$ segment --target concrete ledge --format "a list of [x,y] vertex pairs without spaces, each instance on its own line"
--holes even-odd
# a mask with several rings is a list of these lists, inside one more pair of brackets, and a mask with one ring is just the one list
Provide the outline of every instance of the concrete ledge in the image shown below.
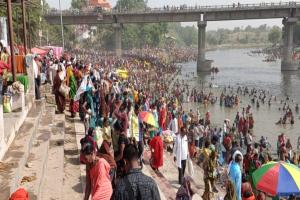
[[281,71],[298,71],[299,69],[299,63],[297,62],[289,62],[281,61]]
[[[40,192],[40,199],[46,200],[55,199],[62,199],[63,195],[64,171],[64,149],[65,127],[65,114],[55,115],[55,116],[51,130],[51,139],[49,139],[49,151],[47,157],[48,157],[47,161],[47,170],[44,170],[44,175],[42,178],[43,183]],[[56,109],[53,107],[53,111]]]
[[[20,112],[5,113],[3,114],[4,130],[4,140],[0,148],[0,161],[1,161],[6,152],[12,143],[16,135],[16,134],[22,125],[28,113],[32,107],[33,103],[33,99],[29,98],[29,101],[26,106],[24,106]],[[16,117],[11,117],[14,116]]]
[[[74,121],[75,121],[74,123],[75,125],[76,139],[78,150],[79,155],[80,153],[81,146],[80,142],[81,138],[83,138],[85,136],[84,127],[83,123],[80,121],[79,117],[76,117]],[[86,166],[82,164],[80,164],[80,174],[81,172],[80,180],[82,187],[82,191],[85,191],[86,181]]]
[[37,133],[34,141],[34,145],[30,153],[30,155],[27,161],[27,166],[22,172],[22,177],[28,176],[29,177],[33,176],[36,179],[31,181],[21,184],[22,187],[26,188],[30,195],[30,199],[35,200],[43,199],[42,197],[41,199],[45,179],[48,168],[49,157],[50,147],[50,139],[53,134],[52,129],[53,126],[52,121],[54,120],[54,116],[55,108],[53,107],[46,107],[45,111],[41,117],[41,121],[39,125]]
[[28,116],[19,130],[18,133],[12,143],[2,160],[5,165],[8,165],[4,170],[0,172],[0,193],[2,198],[3,194],[4,199],[8,199],[9,195],[16,190],[19,186],[22,173],[24,167],[28,159],[33,143],[38,125],[39,125],[41,113],[43,112],[44,108],[44,104],[42,101],[41,104],[32,108],[28,114]]

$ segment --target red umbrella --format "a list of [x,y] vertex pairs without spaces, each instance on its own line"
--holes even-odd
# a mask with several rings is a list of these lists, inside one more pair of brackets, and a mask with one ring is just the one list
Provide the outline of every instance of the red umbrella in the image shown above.
[[153,114],[153,113],[145,111],[143,111],[139,113],[139,119],[144,122],[148,124],[157,128],[159,127],[158,123],[155,118]]

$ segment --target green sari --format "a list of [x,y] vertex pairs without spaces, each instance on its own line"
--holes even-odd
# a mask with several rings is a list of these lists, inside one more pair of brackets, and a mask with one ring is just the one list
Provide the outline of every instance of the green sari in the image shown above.
[[76,80],[74,75],[71,75],[69,79],[69,85],[70,89],[69,94],[70,99],[74,99],[74,98],[76,94]]

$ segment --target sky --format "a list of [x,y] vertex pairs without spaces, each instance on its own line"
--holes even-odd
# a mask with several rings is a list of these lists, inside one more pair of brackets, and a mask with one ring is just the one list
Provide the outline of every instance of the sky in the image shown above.
[[[171,5],[177,6],[185,4],[188,6],[192,6],[199,5],[203,6],[208,5],[232,5],[233,3],[237,4],[238,2],[242,4],[259,3],[263,2],[267,3],[276,2],[280,2],[280,0],[241,0],[237,1],[227,0],[205,0],[207,1],[201,0],[148,0],[148,6],[153,8],[158,7],[162,7],[165,5],[173,6]],[[263,24],[267,24],[268,26],[272,26],[276,25],[278,26],[282,26],[282,19],[265,19],[263,20],[240,20],[230,21],[208,22],[207,25],[207,30],[216,30],[219,28],[225,28],[232,29],[236,27],[245,27],[249,25],[255,27],[257,27]],[[61,0],[62,9],[68,9],[70,6],[72,0]],[[59,8],[59,0],[46,0],[51,7]],[[108,0],[113,6],[116,4],[117,0]],[[195,25],[197,24],[192,22],[190,23],[181,23],[184,25]]]

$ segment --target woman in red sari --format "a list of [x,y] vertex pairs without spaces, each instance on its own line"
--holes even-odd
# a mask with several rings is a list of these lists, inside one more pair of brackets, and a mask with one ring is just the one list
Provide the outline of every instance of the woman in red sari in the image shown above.
[[150,142],[151,158],[151,166],[153,169],[158,171],[158,168],[162,166],[163,166],[163,142],[161,137],[159,136],[160,134],[158,133]]
[[163,129],[161,130],[166,130],[167,126],[166,119],[167,113],[166,106],[165,103],[162,107],[161,109],[160,107],[159,116],[159,126]]
[[113,192],[112,187],[110,176],[110,164],[103,158],[101,158],[97,157],[93,143],[87,142],[89,143],[85,143],[83,148],[83,152],[87,161],[86,172],[86,187],[84,200],[88,200],[91,194],[91,199],[94,200],[110,200]]

